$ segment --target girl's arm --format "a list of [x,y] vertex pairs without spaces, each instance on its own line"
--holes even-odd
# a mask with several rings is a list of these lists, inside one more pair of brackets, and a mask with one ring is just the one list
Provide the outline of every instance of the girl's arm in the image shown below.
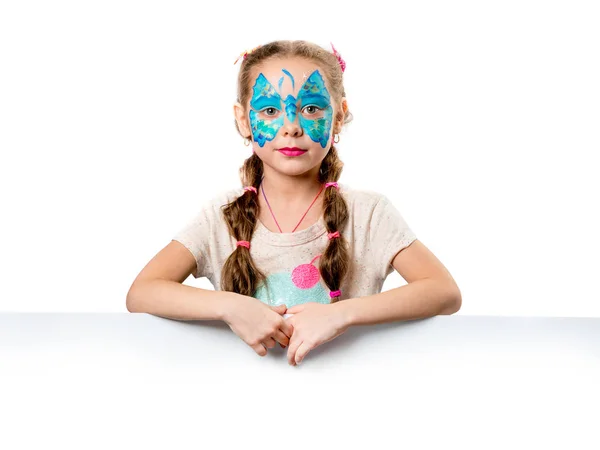
[[127,294],[126,303],[129,312],[142,312],[163,317],[181,320],[224,320],[225,308],[232,303],[228,300],[240,295],[232,292],[208,290],[182,284],[196,267],[196,262],[192,254],[180,242],[172,241],[159,252],[143,269],[135,279]]
[[172,241],[158,253],[146,266],[135,279],[127,295],[126,304],[129,312],[143,312],[158,316],[179,320],[222,320],[245,342],[260,356],[265,356],[268,348],[272,348],[278,343],[287,347],[294,328],[280,316],[285,312],[285,305],[270,307],[252,297],[226,291],[217,291],[198,288],[181,284],[196,268],[196,259],[185,246],[176,240]]
[[343,300],[332,305],[337,308],[343,319],[343,323],[347,325],[367,325],[387,322],[411,320],[429,317],[442,314],[451,315],[460,309],[461,300],[454,287],[445,280],[433,279],[423,279],[373,295]]
[[451,274],[437,258],[418,238],[397,254],[391,262],[394,267],[407,282],[408,284],[378,294],[356,298],[352,298],[338,302],[332,305],[337,307],[344,321],[349,325],[362,325],[424,318],[442,314],[449,315],[453,314],[460,309],[462,302],[461,292]]
[[179,320],[224,320],[224,307],[231,303],[228,298],[239,294],[225,291],[217,291],[198,288],[182,284],[175,281],[160,279],[139,280],[134,284],[127,295],[126,303],[128,311],[148,313],[154,315]]

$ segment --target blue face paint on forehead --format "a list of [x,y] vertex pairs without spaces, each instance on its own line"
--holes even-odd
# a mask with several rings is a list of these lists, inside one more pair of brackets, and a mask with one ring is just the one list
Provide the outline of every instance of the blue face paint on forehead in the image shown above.
[[260,110],[266,106],[271,106],[280,107],[281,97],[274,88],[264,76],[262,73],[258,76],[253,89],[253,96],[250,103],[251,107],[256,110]]
[[[287,70],[283,69],[281,70],[291,79],[292,85],[292,90],[294,90],[295,83],[294,80],[293,76]],[[284,77],[281,77],[278,84],[279,92],[281,92],[282,85],[284,80]]]
[[[297,103],[300,103],[299,124],[314,142],[319,142],[324,149],[330,137],[331,121],[333,110],[330,101],[330,96],[325,86],[325,82],[318,70],[315,70],[308,78],[302,86],[296,99],[291,93],[283,101],[280,95],[262,73],[257,77],[253,90],[253,96],[250,102],[251,109],[249,113],[251,126],[254,139],[262,148],[266,141],[271,141],[275,136],[284,123],[284,116],[292,123],[296,120],[298,109]],[[308,107],[317,108],[317,114],[308,114],[301,111]],[[294,79],[289,71],[282,69],[285,75],[289,77],[294,88]],[[265,111],[271,109],[275,109],[277,114],[267,115]],[[280,93],[284,77],[281,77],[278,83]],[[281,114],[282,104],[285,109],[285,116]]]
[[[285,105],[285,111],[289,121],[293,123],[295,119],[297,111],[296,100],[292,95],[288,95],[284,101]],[[285,75],[289,77],[292,83],[292,92],[295,87],[295,82],[294,78],[291,73],[286,70],[287,69],[282,69]],[[283,76],[280,81],[279,88],[280,93],[281,89],[283,78]]]

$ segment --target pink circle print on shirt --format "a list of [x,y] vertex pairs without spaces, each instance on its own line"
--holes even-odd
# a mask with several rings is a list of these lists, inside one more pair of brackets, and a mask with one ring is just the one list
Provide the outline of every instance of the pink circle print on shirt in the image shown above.
[[320,275],[319,269],[312,263],[321,255],[317,255],[309,264],[302,264],[296,267],[293,271],[291,276],[293,284],[301,289],[310,289],[319,281]]
[[289,308],[296,305],[311,302],[316,302],[326,304],[330,304],[330,298],[327,291],[319,281],[321,277],[318,267],[313,263],[322,255],[318,255],[307,264],[301,264],[294,268],[291,273],[287,272],[280,272],[271,274],[267,277],[268,291],[263,284],[255,292],[254,297],[270,305],[275,305],[284,304]]

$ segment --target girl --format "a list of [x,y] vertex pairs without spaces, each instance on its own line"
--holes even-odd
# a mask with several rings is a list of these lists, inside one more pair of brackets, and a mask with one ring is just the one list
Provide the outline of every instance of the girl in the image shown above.
[[[336,146],[343,125],[351,120],[343,84],[344,61],[332,45],[333,53],[307,41],[274,41],[244,53],[238,78],[238,94],[234,109],[236,128],[253,151],[241,169],[242,187],[220,193],[203,205],[197,217],[178,232],[170,243],[151,260],[134,281],[127,295],[127,310],[186,320],[216,319],[225,321],[236,334],[262,356],[277,343],[288,348],[288,363],[298,365],[309,351],[343,333],[349,326],[420,318],[457,312],[461,304],[461,293],[453,278],[438,259],[422,244],[387,197],[373,191],[356,190],[338,182],[343,168]],[[383,282],[395,268],[409,284],[381,293]],[[201,289],[181,284],[191,273],[196,278],[208,276],[216,291]]]

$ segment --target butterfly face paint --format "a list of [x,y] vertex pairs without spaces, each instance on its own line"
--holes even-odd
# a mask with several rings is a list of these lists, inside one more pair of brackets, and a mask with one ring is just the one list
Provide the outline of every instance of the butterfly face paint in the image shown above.
[[319,142],[324,149],[330,137],[331,122],[333,111],[330,101],[330,97],[325,85],[324,81],[319,72],[315,70],[303,85],[298,96],[301,111],[307,107],[313,105],[321,110],[321,114],[310,115],[306,116],[303,114],[300,115],[300,125],[308,134],[314,142]]
[[253,96],[250,103],[251,109],[249,114],[254,140],[258,143],[260,147],[263,147],[266,141],[271,141],[283,125],[284,121],[283,116],[276,117],[274,113],[270,119],[266,112],[274,109],[278,111],[281,107],[281,97],[261,72],[253,88]]
[[[250,102],[251,109],[249,113],[251,126],[254,139],[260,147],[264,147],[265,142],[273,140],[279,129],[284,125],[284,116],[293,123],[299,115],[299,123],[305,132],[314,142],[318,142],[324,149],[330,137],[331,121],[333,110],[330,101],[330,96],[325,86],[324,80],[317,69],[308,78],[302,86],[296,99],[291,93],[283,101],[280,95],[284,77],[279,78],[279,94],[262,73],[257,77],[253,90],[253,96]],[[293,90],[295,82],[292,76],[287,70],[283,69],[284,74],[291,79]],[[285,116],[281,113],[282,107],[285,111]],[[299,104],[300,114],[297,113]],[[274,112],[270,115],[267,111]],[[312,111],[307,110],[312,107]]]

